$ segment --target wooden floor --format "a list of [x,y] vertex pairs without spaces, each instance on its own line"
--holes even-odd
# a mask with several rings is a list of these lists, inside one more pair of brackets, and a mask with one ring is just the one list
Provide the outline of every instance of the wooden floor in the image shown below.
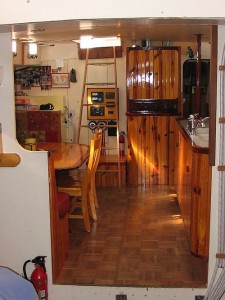
[[152,186],[146,189],[142,188],[124,188],[120,191],[114,188],[98,190],[99,207],[98,212],[98,221],[92,225],[92,233],[85,232],[82,220],[70,220],[70,253],[57,283],[64,284],[115,286],[156,287],[205,287],[207,280],[207,270],[208,264],[206,260],[195,257],[190,253],[182,219],[177,201],[172,189],[167,186]]

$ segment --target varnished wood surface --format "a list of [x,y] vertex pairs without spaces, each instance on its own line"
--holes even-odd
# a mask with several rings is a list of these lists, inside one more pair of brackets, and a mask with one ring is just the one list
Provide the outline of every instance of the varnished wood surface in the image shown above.
[[192,197],[192,175],[193,177],[192,168],[192,149],[191,144],[182,136],[184,135],[180,135],[179,147],[179,151],[177,159],[178,159],[178,183],[177,188],[178,200],[183,218],[185,229],[189,241],[190,243],[191,237],[191,219]]
[[89,155],[89,146],[79,144],[69,143],[44,142],[38,142],[37,146],[37,150],[44,150],[51,151],[53,156],[55,169],[68,169],[77,168],[81,166],[87,159]]
[[211,187],[211,166],[209,166],[209,155],[205,154],[195,153],[193,155],[193,162],[194,168],[193,172],[192,201],[191,233],[191,249],[195,254],[203,256],[208,257],[209,253],[209,237],[210,225]]
[[210,165],[213,166],[215,165],[216,139],[217,107],[217,77],[218,67],[217,63],[218,59],[218,27],[217,25],[213,25],[212,27],[211,25],[211,47],[210,51],[211,55],[210,62],[210,89],[209,94],[210,92],[209,107],[209,125],[210,129],[209,138],[209,143],[210,147],[209,152],[209,157]]
[[[211,190],[211,166],[209,166],[209,155],[200,151],[194,151],[196,148],[184,134],[180,131],[179,143],[177,157],[178,155],[177,184],[177,189],[178,199],[182,214],[186,231],[190,244],[191,251],[196,255],[208,257],[209,251],[209,238],[210,216]],[[177,128],[178,132],[181,128]]]
[[179,208],[174,191],[168,186],[161,185],[142,188],[128,187],[120,189],[114,188],[97,189],[99,202],[98,215],[98,221],[93,223],[92,233],[85,232],[82,220],[70,220],[69,224],[70,230],[70,248],[69,255],[57,283],[70,285],[79,284],[83,285],[157,287],[206,287],[207,281],[207,260],[196,257],[191,254]]
[[162,184],[169,184],[169,117],[165,116],[158,117],[156,116],[135,116],[133,117],[128,117],[127,157],[128,177],[128,184],[132,185],[143,184],[141,185]]
[[50,156],[48,161],[49,165],[49,184],[50,190],[49,188],[50,210],[51,234],[52,271],[53,282],[55,282],[60,274],[65,260],[68,255],[69,247],[69,241],[68,214],[66,214],[64,218],[60,220],[59,215],[57,201],[57,190],[55,176],[54,162],[52,156]]
[[0,153],[0,167],[13,167],[17,166],[20,162],[21,160],[19,155],[15,153]]
[[128,48],[127,59],[127,82],[128,98],[135,99],[174,99],[179,98],[179,90],[180,92],[179,83],[179,74],[180,58],[178,49],[172,48],[165,48],[167,49],[158,48],[147,50],[149,49],[140,49]]

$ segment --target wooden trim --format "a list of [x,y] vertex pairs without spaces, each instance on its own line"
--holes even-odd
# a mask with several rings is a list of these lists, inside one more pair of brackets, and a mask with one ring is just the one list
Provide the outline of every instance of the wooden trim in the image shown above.
[[[89,59],[101,59],[114,58],[114,56],[113,47],[101,47],[97,48],[93,48],[89,49]],[[84,60],[86,59],[86,55],[87,49],[80,49],[79,45],[78,48],[78,52],[79,60]],[[123,53],[122,46],[116,46],[115,49],[116,58],[121,58]]]
[[224,124],[225,122],[225,117],[220,117],[219,119],[219,123]]
[[218,171],[225,171],[225,166],[218,166]]
[[210,91],[209,112],[209,146],[210,144],[209,151],[209,163],[211,166],[215,166],[215,148],[216,126],[216,113],[217,85],[217,61],[218,39],[218,27],[217,25],[213,25],[212,27],[211,25],[211,50],[210,71]]
[[17,166],[20,162],[21,160],[19,155],[15,153],[1,153],[0,156],[0,167],[13,167]]
[[224,259],[225,258],[225,254],[223,253],[217,253],[216,256],[216,258],[223,258]]
[[201,98],[200,87],[201,81],[200,83],[201,75],[201,34],[197,34],[197,51],[198,55],[197,56],[196,73],[196,113],[199,113],[200,115]]

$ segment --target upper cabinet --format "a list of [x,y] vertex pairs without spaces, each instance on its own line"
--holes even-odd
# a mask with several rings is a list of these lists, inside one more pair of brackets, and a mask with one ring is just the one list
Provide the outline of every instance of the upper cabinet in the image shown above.
[[168,114],[175,115],[180,113],[181,108],[180,69],[180,47],[152,48],[131,47],[127,49],[127,114]]

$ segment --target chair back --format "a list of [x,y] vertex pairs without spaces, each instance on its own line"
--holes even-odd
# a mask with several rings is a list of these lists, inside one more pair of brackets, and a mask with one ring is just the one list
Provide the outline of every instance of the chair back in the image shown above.
[[98,142],[97,147],[98,148],[96,154],[97,155],[94,168],[95,168],[94,173],[96,172],[100,158],[101,154],[102,142],[102,129],[99,129],[97,133],[96,131],[93,135],[93,139],[96,140],[94,139],[99,139],[100,137],[100,146]]
[[100,157],[101,149],[101,135],[97,135],[99,136],[94,136],[92,140],[90,142],[90,153],[88,163],[86,170],[85,178],[84,183],[88,192],[90,189],[92,179],[95,177],[95,173],[97,169]]

